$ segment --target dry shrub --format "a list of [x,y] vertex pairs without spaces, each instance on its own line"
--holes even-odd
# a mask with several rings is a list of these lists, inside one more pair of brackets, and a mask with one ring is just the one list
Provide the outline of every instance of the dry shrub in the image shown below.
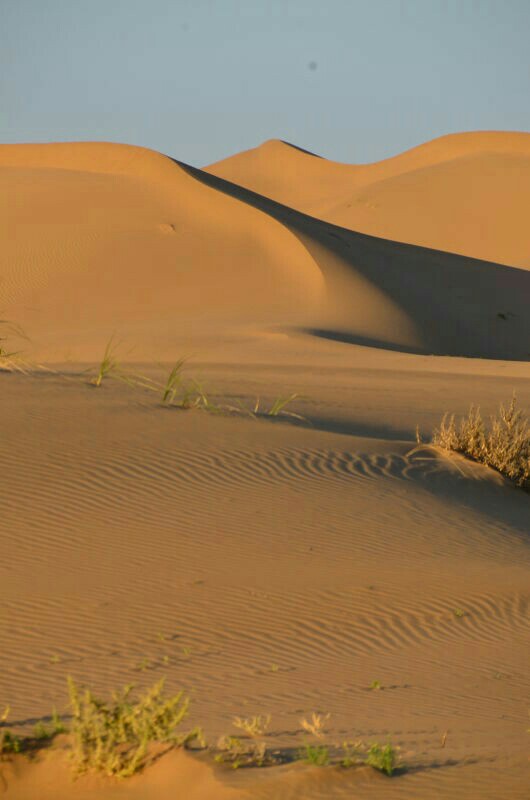
[[520,487],[530,491],[530,426],[527,416],[517,408],[515,393],[508,408],[501,404],[498,414],[491,418],[489,428],[485,425],[479,408],[471,407],[468,416],[461,419],[459,426],[456,425],[454,415],[444,415],[440,427],[433,432],[432,444],[443,448],[461,453],[469,458],[493,468],[511,480]]
[[72,759],[75,772],[80,773],[93,770],[120,777],[130,776],[145,766],[149,759],[148,752],[149,744],[155,742],[166,743],[172,746],[184,745],[194,740],[202,741],[202,734],[198,728],[186,734],[179,734],[176,730],[187,714],[189,702],[181,693],[168,698],[163,697],[163,680],[158,682],[135,701],[131,698],[132,686],[127,686],[122,692],[114,693],[111,702],[105,702],[98,699],[87,689],[80,691],[70,677],[68,681],[71,708],[73,713],[71,731],[73,742]]

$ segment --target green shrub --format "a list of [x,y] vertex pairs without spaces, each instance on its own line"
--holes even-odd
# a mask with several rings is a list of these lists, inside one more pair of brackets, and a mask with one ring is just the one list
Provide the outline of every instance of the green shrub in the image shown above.
[[304,759],[306,762],[316,766],[326,766],[329,762],[329,750],[327,746],[323,745],[318,745],[306,744],[304,750],[302,751]]
[[370,766],[384,773],[389,776],[391,776],[396,767],[397,756],[396,751],[389,743],[383,746],[377,743],[373,743],[369,748],[366,758],[366,763]]

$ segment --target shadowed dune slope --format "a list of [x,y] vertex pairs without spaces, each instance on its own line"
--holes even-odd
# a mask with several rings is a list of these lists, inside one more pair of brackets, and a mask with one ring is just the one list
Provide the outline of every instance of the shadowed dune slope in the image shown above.
[[[5,246],[0,257],[0,307],[4,316],[17,321],[37,343],[41,359],[94,358],[113,329],[144,347],[139,357],[172,357],[181,335],[193,325],[195,335],[238,335],[250,324],[296,326],[333,339],[419,353],[525,360],[530,352],[530,319],[527,312],[530,293],[530,272],[356,233],[310,216],[223,179],[142,148],[100,143],[4,146],[0,150],[0,179],[5,206],[0,210]],[[327,163],[289,147],[289,151],[318,164]]]
[[373,235],[521,267],[530,268],[530,235],[526,221],[526,210],[530,203],[530,133],[477,132],[449,135],[433,140],[392,158],[366,165],[341,164],[316,157],[286,143],[273,140],[209,166],[206,171],[305,212],[342,226]]
[[526,360],[530,353],[530,316],[527,311],[530,294],[530,271],[361,234],[309,216],[207,172],[182,165],[191,174],[211,186],[258,207],[281,221],[299,236],[322,270],[328,291],[326,327],[313,329],[315,333],[344,341],[429,354]]

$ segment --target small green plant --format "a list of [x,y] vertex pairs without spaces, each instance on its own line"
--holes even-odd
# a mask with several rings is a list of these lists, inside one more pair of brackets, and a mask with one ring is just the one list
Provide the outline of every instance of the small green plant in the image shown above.
[[[298,419],[302,421],[307,422],[306,418],[296,413],[284,409],[287,405],[299,397],[298,393],[294,393],[286,397],[279,397],[274,400],[269,410],[264,411],[265,416],[277,417],[280,416],[287,416]],[[260,416],[260,399],[258,396],[252,410],[248,408],[239,401],[239,407],[233,410],[238,410],[254,418]]]
[[305,420],[305,418],[298,414],[285,410],[285,407],[299,396],[296,392],[286,397],[278,397],[273,403],[270,409],[266,412],[268,416],[276,417],[282,415],[289,416],[301,420]]
[[104,379],[105,378],[112,375],[117,376],[119,369],[119,363],[115,354],[115,347],[113,343],[114,336],[112,336],[106,346],[103,357],[99,366],[97,375],[92,380],[92,384],[97,387],[100,387]]
[[87,689],[80,691],[71,677],[68,677],[68,687],[73,718],[71,728],[73,742],[72,757],[74,772],[79,773],[93,770],[120,777],[127,777],[142,769],[149,761],[149,745],[154,742],[166,743],[170,746],[186,745],[194,741],[203,742],[201,730],[197,728],[186,734],[178,734],[177,729],[188,713],[189,701],[182,692],[167,698],[163,695],[164,680],[159,681],[135,701],[131,697],[133,685],[126,686],[121,692],[115,692],[110,702],[99,700]]
[[6,731],[0,731],[0,755],[11,753],[18,753],[22,751],[22,746],[23,742],[21,738],[7,729]]
[[371,689],[369,690],[380,690],[383,688],[381,682],[378,680],[374,680],[371,684],[369,688]]
[[324,745],[315,745],[307,743],[305,746],[303,753],[304,760],[312,765],[321,767],[329,764],[330,757],[329,756],[329,748]]
[[34,726],[33,732],[35,739],[40,740],[48,739],[51,737],[51,733],[42,721],[38,721]]
[[157,387],[153,382],[145,376],[127,372],[123,370],[117,356],[118,345],[114,342],[114,334],[109,340],[106,347],[96,375],[91,380],[92,385],[99,388],[105,379],[112,378],[119,380],[130,386],[137,386],[153,390]]
[[455,608],[453,611],[454,616],[458,618],[461,618],[465,616],[467,614],[466,613],[463,609],[459,608]]
[[374,743],[369,747],[366,759],[366,763],[370,766],[384,773],[390,777],[396,768],[397,756],[396,750],[389,743],[383,746],[377,743]]
[[174,365],[168,376],[162,392],[162,404],[172,404],[174,401],[178,390],[182,383],[181,373],[185,360],[180,358]]
[[22,748],[22,739],[5,728],[6,723],[10,710],[9,706],[7,706],[0,717],[0,757],[5,754],[9,754],[21,752]]
[[51,721],[53,733],[58,735],[66,732],[66,727],[63,722],[55,708],[53,708],[52,713],[52,719]]

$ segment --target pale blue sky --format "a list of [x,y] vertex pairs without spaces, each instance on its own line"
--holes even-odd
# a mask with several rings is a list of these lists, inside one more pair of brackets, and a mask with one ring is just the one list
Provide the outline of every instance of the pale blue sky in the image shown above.
[[199,167],[272,138],[281,138],[329,158],[349,162],[365,162],[389,156],[446,132],[482,129],[530,130],[530,0],[0,0],[0,142],[87,140],[108,140],[148,146]]

